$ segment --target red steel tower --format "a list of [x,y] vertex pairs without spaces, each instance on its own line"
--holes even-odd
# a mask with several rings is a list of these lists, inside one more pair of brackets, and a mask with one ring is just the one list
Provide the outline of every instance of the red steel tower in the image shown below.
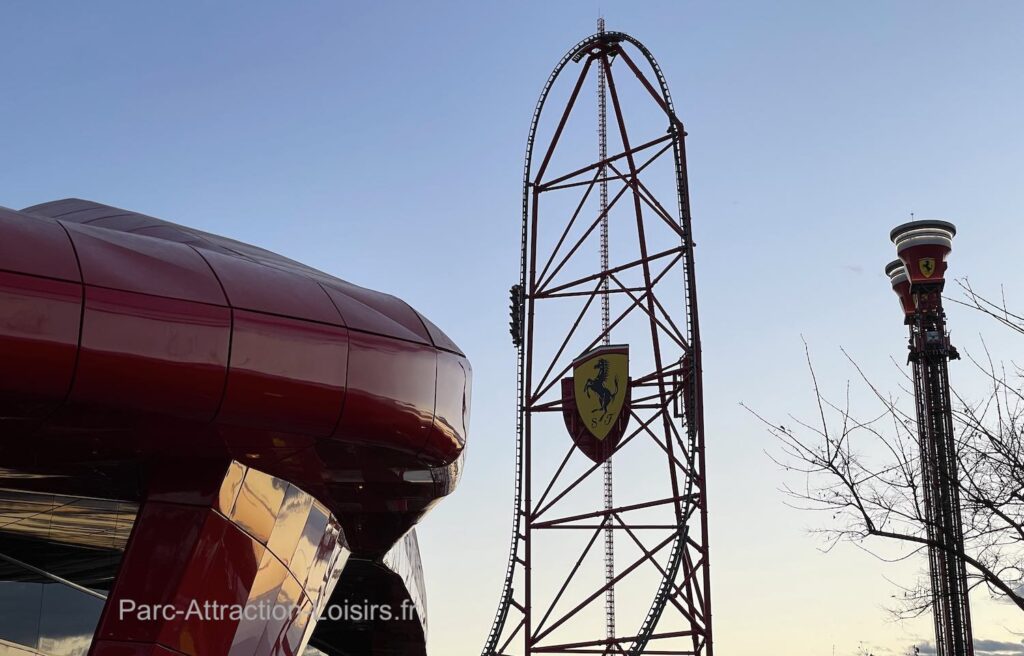
[[[521,271],[511,294],[511,334],[518,351],[518,371],[515,510],[508,570],[495,619],[481,654],[671,654],[713,656],[699,329],[683,125],[675,112],[663,74],[649,51],[629,34],[602,31],[571,48],[550,75],[533,114],[524,169]],[[589,104],[577,101],[594,89],[598,97],[597,126]],[[596,162],[592,151],[595,130],[600,138]],[[615,458],[614,497],[610,463]]]
[[913,367],[922,479],[922,491],[929,548],[929,566],[937,656],[970,656],[974,655],[960,509],[957,451],[954,439],[947,361],[959,358],[956,349],[950,344],[942,302],[946,261],[956,230],[952,223],[934,220],[918,220],[898,226],[890,234],[899,258],[885,267],[894,289],[899,296],[909,330],[909,362]]

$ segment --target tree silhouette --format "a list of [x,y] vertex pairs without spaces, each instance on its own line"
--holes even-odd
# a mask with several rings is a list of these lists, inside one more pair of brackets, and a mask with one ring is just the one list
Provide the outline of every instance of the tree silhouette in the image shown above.
[[[801,482],[787,481],[783,488],[792,506],[828,514],[831,519],[815,532],[823,536],[828,551],[841,541],[852,542],[881,558],[875,548],[879,540],[910,545],[912,555],[930,546],[921,488],[921,473],[917,445],[917,420],[912,406],[905,410],[894,395],[878,389],[843,349],[845,355],[880,406],[867,413],[851,411],[849,380],[842,403],[828,399],[821,391],[806,341],[805,354],[819,414],[812,422],[789,416],[785,426],[743,406],[761,421],[778,442],[781,452],[770,457]],[[992,596],[1006,600],[1024,612],[1024,368],[995,363],[983,341],[984,359],[967,358],[983,374],[988,384],[980,401],[973,401],[953,389],[955,438],[958,450],[965,553],[971,588],[984,585]],[[1005,302],[996,303],[976,293],[967,280],[958,281],[964,297],[950,300],[990,316],[1006,328],[1024,336],[1024,318],[1007,310]],[[904,589],[894,612],[901,616],[915,616],[929,609],[931,601],[927,580]],[[864,454],[886,454],[882,460]],[[913,397],[912,391],[905,388],[903,396]]]

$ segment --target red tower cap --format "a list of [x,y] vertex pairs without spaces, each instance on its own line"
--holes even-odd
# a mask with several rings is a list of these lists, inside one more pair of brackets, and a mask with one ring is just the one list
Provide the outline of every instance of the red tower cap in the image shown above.
[[956,227],[951,223],[939,220],[925,219],[902,224],[891,231],[890,236],[897,249],[897,253],[904,265],[911,284],[942,282],[946,267],[945,259],[951,250],[953,237],[956,233]]

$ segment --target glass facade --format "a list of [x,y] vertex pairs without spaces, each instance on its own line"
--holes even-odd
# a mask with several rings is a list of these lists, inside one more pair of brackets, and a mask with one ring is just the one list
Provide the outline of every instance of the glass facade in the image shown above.
[[20,653],[39,653],[55,656],[85,656],[104,604],[106,592],[115,576],[137,509],[134,504],[114,501],[29,492],[0,490],[0,642],[0,653],[18,653],[13,644],[28,650]]
[[[139,512],[137,504],[124,502],[0,489],[0,655],[41,654],[45,656],[87,656],[107,598],[118,572],[131,531]],[[221,492],[231,497],[226,515],[237,519],[262,536],[270,547],[291,554],[284,559],[295,569],[312,569],[319,524],[309,519],[317,503],[297,489],[251,469],[248,476],[236,465],[230,469]],[[417,536],[414,530],[410,531],[383,556],[383,566],[396,578],[395,600],[410,599],[425,637],[427,624],[426,594]],[[303,656],[323,656],[354,653],[320,640],[317,647],[306,647]],[[267,520],[268,507],[280,507],[275,523]],[[296,545],[291,550],[281,546],[286,543]]]
[[[41,654],[45,656],[86,656],[101,624],[105,602],[112,593],[118,599],[117,577],[127,569],[135,586],[143,580],[124,557],[133,525],[147,526],[139,517],[151,515],[167,502],[150,503],[141,514],[137,505],[124,502],[0,489],[0,654]],[[248,537],[252,545],[242,550],[263,552],[248,597],[248,606],[256,601],[310,607],[305,617],[319,617],[348,555],[337,521],[317,502],[292,484],[232,462],[200,523],[205,531],[219,520],[237,525],[237,533]],[[272,627],[282,649],[291,642],[291,650],[309,639],[314,625],[274,625],[244,620],[231,631],[232,651],[262,653]],[[204,547],[201,537],[196,548],[198,568],[211,566],[227,555],[237,556],[222,537]],[[418,568],[409,566],[408,550],[419,553],[412,535],[395,547],[387,557],[412,580]],[[184,532],[173,532],[159,539],[160,552],[189,555]],[[156,581],[174,577],[170,567],[159,565],[159,554],[151,554],[142,561],[143,570],[156,573]],[[196,599],[219,587],[208,577],[203,577],[199,589],[178,591]],[[170,632],[197,635],[212,627],[181,627]],[[308,648],[301,653],[310,656],[345,653]],[[218,573],[230,568],[230,562],[217,566]],[[131,594],[145,594],[146,583]],[[165,520],[161,515],[156,524],[158,530]]]
[[427,633],[427,610],[425,581],[416,531],[412,530],[387,553],[383,560],[386,566],[401,577],[408,592],[409,597],[415,605],[419,620],[423,628],[424,637]]
[[28,580],[0,582],[0,640],[29,648],[50,656],[86,656],[93,634],[103,608],[104,598],[50,579],[24,569],[20,577]]

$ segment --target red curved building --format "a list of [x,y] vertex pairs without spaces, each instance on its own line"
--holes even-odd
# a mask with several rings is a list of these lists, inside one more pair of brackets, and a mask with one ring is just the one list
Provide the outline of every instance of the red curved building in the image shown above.
[[266,250],[137,213],[74,198],[0,212],[0,652],[100,656],[262,654],[425,654],[425,599],[413,526],[457,484],[468,425],[471,369],[465,355],[441,330],[400,299],[343,281]]

